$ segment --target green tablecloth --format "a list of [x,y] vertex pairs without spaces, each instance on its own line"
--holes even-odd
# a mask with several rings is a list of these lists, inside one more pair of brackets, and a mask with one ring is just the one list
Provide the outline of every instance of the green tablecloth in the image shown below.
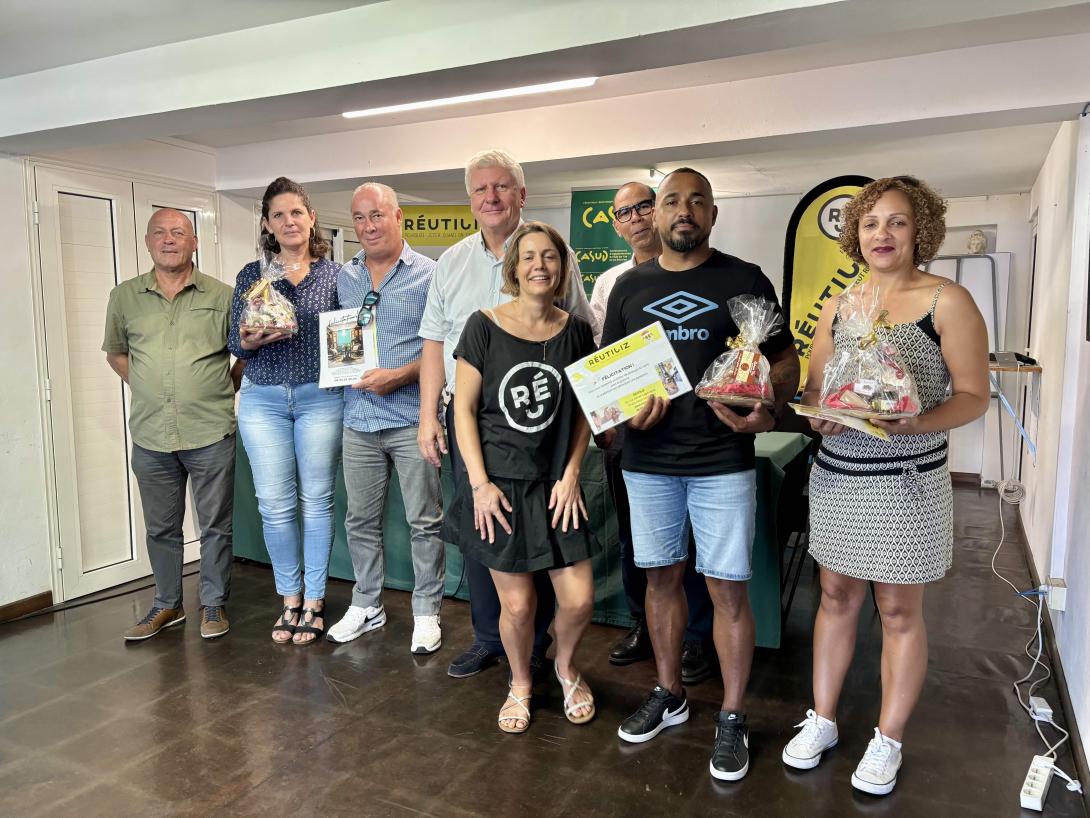
[[[778,648],[780,644],[780,556],[776,526],[779,491],[785,470],[808,446],[808,439],[799,433],[769,432],[756,436],[758,509],[753,558],[754,575],[749,588],[756,624],[757,645]],[[592,527],[605,548],[595,559],[595,622],[625,626],[631,623],[622,585],[616,520],[605,477],[603,453],[592,445],[583,462],[582,481]],[[234,555],[264,563],[270,562],[264,543],[249,462],[239,436],[237,447],[234,518]],[[410,592],[414,585],[408,529],[396,474],[391,477],[384,523],[386,562],[386,587]],[[345,536],[346,495],[342,471],[338,470],[335,499],[335,533],[329,575],[352,581],[353,573]],[[468,590],[461,553],[454,545],[446,545],[446,595],[468,600]],[[442,477],[444,496],[449,499],[452,493],[449,470],[445,464]]]

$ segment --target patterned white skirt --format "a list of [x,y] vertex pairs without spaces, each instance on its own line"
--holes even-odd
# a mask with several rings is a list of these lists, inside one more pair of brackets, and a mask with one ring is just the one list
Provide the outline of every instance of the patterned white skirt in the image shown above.
[[945,435],[939,434],[895,439],[887,443],[874,438],[853,440],[867,437],[857,432],[848,432],[836,438],[827,438],[819,451],[810,475],[810,553],[819,564],[831,571],[864,580],[896,584],[920,584],[941,579],[952,564],[953,536],[953,502]]

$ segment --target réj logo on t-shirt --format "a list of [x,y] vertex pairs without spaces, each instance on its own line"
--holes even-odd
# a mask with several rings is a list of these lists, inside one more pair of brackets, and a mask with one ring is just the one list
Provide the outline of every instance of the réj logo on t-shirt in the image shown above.
[[499,388],[500,405],[510,426],[522,432],[533,433],[546,429],[553,421],[558,410],[562,384],[560,372],[546,363],[532,362],[523,362],[511,368],[504,377]]
[[715,303],[686,291],[678,291],[653,302],[643,308],[646,313],[679,326],[667,328],[666,335],[673,341],[699,340],[704,341],[709,340],[710,336],[709,330],[705,328],[688,328],[682,325],[695,317],[719,308]]

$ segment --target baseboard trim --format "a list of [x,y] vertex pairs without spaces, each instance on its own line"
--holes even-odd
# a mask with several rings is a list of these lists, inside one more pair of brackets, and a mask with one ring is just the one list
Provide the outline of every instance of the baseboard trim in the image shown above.
[[[1066,728],[1070,734],[1069,742],[1076,769],[1074,777],[1081,782],[1090,781],[1090,769],[1070,696],[1065,672],[1060,657],[1051,615],[1045,615],[1042,619],[1052,671],[1060,697],[1065,716]],[[1018,518],[1018,525],[1022,540],[1023,552],[1034,587],[1040,587],[1042,580],[1038,573],[1020,512]]]
[[53,596],[51,590],[1,606],[0,607],[0,623],[6,622],[49,607],[53,605]]
[[958,472],[951,471],[950,474],[952,482],[961,485],[970,485],[979,488],[981,484],[980,475],[976,473]]

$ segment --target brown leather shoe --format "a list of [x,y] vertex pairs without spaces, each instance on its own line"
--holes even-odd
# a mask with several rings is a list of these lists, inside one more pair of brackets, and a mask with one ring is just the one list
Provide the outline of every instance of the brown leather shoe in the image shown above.
[[203,606],[201,610],[200,629],[201,637],[205,639],[211,639],[219,637],[227,633],[229,629],[229,625],[224,606]]
[[185,614],[182,608],[165,609],[153,606],[145,617],[134,626],[125,631],[123,635],[125,640],[133,641],[146,639],[155,635],[164,628],[184,622]]

